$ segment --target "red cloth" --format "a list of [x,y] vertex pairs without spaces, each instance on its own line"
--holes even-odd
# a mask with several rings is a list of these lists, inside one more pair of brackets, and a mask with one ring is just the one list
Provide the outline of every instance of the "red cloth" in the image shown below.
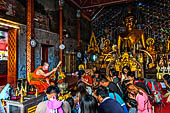
[[[50,85],[46,82],[37,81],[31,80],[29,84],[31,85],[35,85],[34,86],[38,91],[38,93],[43,93],[45,89],[46,90],[49,86]],[[49,80],[49,78],[41,75],[37,75],[36,72],[40,69],[42,69],[42,66],[39,66],[33,73],[32,77],[35,78],[43,78]]]
[[93,80],[91,76],[87,74],[84,74],[83,77],[87,83],[92,84],[93,82]]

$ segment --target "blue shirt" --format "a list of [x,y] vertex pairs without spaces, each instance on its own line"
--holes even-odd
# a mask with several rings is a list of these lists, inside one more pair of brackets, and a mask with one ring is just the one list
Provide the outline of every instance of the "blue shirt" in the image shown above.
[[103,101],[99,106],[99,107],[98,111],[99,109],[99,113],[124,113],[123,109],[118,102],[117,102],[109,97],[106,97]]
[[[128,111],[124,101],[123,100],[119,95],[119,93],[118,95],[115,91],[114,93],[115,95],[114,97],[113,93],[109,93],[109,97],[118,102],[122,107],[124,111],[124,113],[128,113]],[[116,96],[116,100],[115,98]]]

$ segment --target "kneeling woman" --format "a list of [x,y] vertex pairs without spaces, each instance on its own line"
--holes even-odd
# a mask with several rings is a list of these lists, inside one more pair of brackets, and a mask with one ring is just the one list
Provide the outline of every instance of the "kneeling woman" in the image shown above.
[[132,99],[135,99],[137,101],[138,105],[137,110],[138,108],[138,113],[152,113],[152,107],[149,100],[148,99],[147,93],[141,88],[138,87],[134,85],[129,85],[127,89],[128,93],[128,97]]

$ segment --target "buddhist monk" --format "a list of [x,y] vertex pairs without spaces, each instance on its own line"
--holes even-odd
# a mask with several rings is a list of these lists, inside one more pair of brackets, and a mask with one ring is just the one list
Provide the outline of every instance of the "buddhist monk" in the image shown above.
[[30,82],[30,84],[34,85],[34,86],[38,91],[38,93],[43,93],[50,85],[48,76],[49,78],[50,74],[51,76],[55,71],[56,73],[57,67],[52,69],[49,73],[48,71],[49,67],[49,64],[46,62],[44,62],[43,66],[40,66],[33,72],[32,79]]

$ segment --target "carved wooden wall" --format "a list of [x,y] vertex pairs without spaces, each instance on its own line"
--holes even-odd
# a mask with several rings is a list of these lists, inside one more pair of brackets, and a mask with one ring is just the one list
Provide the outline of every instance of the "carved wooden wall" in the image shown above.
[[17,74],[17,34],[18,32],[17,31],[19,30],[15,29],[9,29],[8,32],[8,73],[7,82],[15,87],[16,86]]

